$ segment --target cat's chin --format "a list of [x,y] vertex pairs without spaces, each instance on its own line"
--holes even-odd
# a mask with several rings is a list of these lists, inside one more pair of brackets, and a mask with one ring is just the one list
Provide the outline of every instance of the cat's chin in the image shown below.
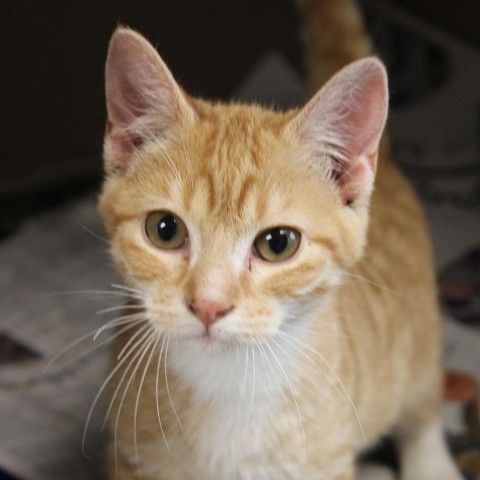
[[227,336],[214,334],[203,332],[205,333],[186,336],[178,339],[180,342],[184,341],[188,347],[192,348],[201,353],[214,354],[218,354],[235,351],[240,347],[243,347],[255,344],[258,340],[238,335],[229,335]]
[[217,354],[229,351],[236,347],[237,343],[232,340],[229,340],[205,333],[202,334],[192,335],[178,337],[178,344],[183,344],[185,348],[196,351],[200,353]]

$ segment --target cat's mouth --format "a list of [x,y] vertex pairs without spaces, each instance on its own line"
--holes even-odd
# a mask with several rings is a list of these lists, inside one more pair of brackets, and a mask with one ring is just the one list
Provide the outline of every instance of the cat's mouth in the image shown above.
[[[168,325],[158,319],[157,315],[152,314],[150,318],[151,325],[158,330],[158,333],[163,334],[181,343],[185,342],[190,347],[204,351],[210,351],[231,350],[246,346],[250,346],[266,340],[275,334],[275,329],[269,328],[259,328],[257,324],[255,331],[250,325],[239,325],[240,322],[229,323],[221,322],[217,322],[211,325],[204,325],[196,320],[191,321],[188,317],[178,317]],[[272,324],[276,322],[269,322]]]
[[199,349],[204,352],[215,353],[226,351],[231,351],[240,347],[257,343],[259,339],[255,338],[251,335],[245,334],[233,333],[217,332],[214,330],[209,330],[205,329],[202,333],[189,333],[191,334],[181,336],[189,345]]
[[240,343],[233,337],[227,338],[213,334],[207,330],[202,333],[186,335],[181,337],[188,345],[188,346],[205,353],[219,353],[232,350],[233,348],[237,348]]

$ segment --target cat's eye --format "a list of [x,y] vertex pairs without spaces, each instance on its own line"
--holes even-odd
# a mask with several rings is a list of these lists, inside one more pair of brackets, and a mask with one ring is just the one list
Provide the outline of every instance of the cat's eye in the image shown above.
[[298,249],[300,242],[301,236],[299,232],[289,227],[276,227],[261,233],[256,239],[254,243],[255,250],[257,255],[264,260],[270,262],[279,262],[287,259],[293,256]]
[[148,214],[145,220],[145,230],[147,236],[154,246],[163,249],[170,249],[168,250],[178,249],[185,245],[188,235],[186,227],[183,221],[176,215],[167,211],[156,211]]

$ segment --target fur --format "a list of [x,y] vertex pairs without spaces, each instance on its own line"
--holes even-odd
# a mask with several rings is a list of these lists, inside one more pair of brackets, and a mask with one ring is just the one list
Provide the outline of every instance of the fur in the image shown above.
[[[357,59],[371,52],[358,11],[351,1],[307,0],[299,3],[305,16],[305,38],[313,85],[318,86],[335,74],[302,110],[281,113],[253,105],[215,104],[189,97],[178,85],[152,46],[136,32],[120,27],[112,37],[106,69],[108,122],[105,140],[106,179],[100,201],[100,211],[109,234],[112,257],[125,280],[137,320],[116,341],[111,391],[109,472],[112,479],[176,480],[195,479],[320,479],[349,480],[355,476],[357,454],[391,431],[399,438],[408,480],[460,479],[447,455],[438,425],[441,390],[439,323],[431,250],[423,214],[412,189],[391,161],[386,137],[380,142],[386,118],[388,95],[385,69],[377,58]],[[161,250],[148,241],[142,222],[151,211],[171,211],[181,218],[188,229],[188,243],[178,250]],[[268,263],[257,256],[252,246],[258,234],[276,226],[289,226],[303,235],[297,252],[284,262]],[[199,299],[228,307],[228,312],[207,328],[187,305]],[[442,469],[418,464],[422,451],[441,452]],[[341,36],[341,46],[333,47],[326,39]]]

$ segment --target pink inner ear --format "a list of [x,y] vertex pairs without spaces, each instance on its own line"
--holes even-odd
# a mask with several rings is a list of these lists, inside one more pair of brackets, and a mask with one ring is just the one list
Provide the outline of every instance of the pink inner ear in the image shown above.
[[361,157],[353,162],[349,163],[343,171],[335,175],[335,180],[340,191],[343,203],[346,205],[352,205],[356,198],[363,192],[367,185],[373,181],[375,173],[370,162],[365,161],[365,157]]
[[329,171],[332,180],[336,183],[345,204],[351,204],[358,195],[370,193],[376,170],[376,164],[379,144],[386,119],[388,103],[388,92],[386,72],[381,62],[373,58],[367,58],[350,64],[330,80],[307,105],[300,114],[299,118],[301,133],[305,141],[314,146],[318,160],[327,158],[330,162]]
[[111,41],[106,66],[106,93],[108,116],[108,126],[105,137],[105,159],[110,168],[123,171],[127,168],[133,152],[149,138],[153,136],[164,135],[184,117],[193,115],[189,105],[168,69],[155,50],[142,36],[131,30],[120,28],[114,34]]
[[[116,126],[127,127],[133,123],[136,119],[141,117],[146,112],[146,102],[141,96],[140,85],[134,87],[131,83],[135,81],[135,75],[126,71],[116,78],[116,82],[112,82],[110,86],[108,102],[108,110],[109,120]],[[129,69],[128,65],[125,70]]]

